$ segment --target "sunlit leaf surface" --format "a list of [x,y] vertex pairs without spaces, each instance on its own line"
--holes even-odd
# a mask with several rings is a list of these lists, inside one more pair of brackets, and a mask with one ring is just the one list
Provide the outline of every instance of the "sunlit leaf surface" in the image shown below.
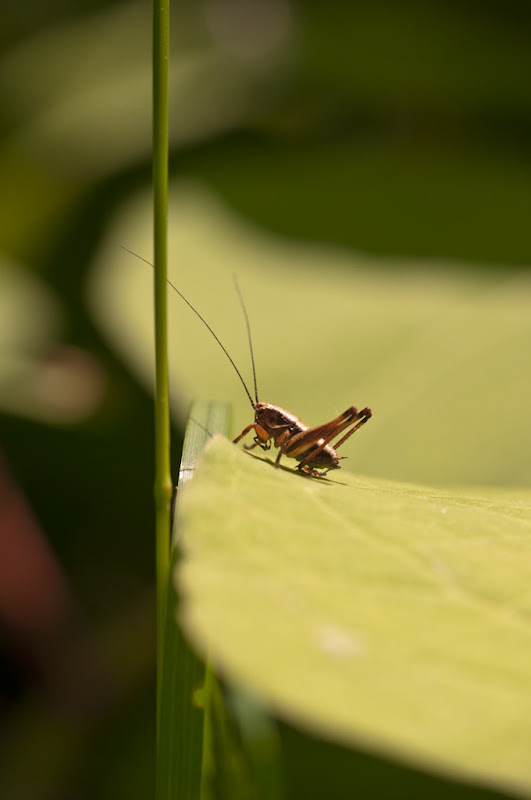
[[338,471],[331,481],[304,478],[285,470],[278,470],[220,438],[210,443],[196,476],[181,495],[180,513],[187,556],[179,574],[179,585],[186,595],[182,619],[195,644],[228,676],[251,687],[284,718],[341,741],[393,755],[421,767],[531,790],[531,681],[531,658],[529,568],[531,553],[531,494],[450,492],[365,478]]

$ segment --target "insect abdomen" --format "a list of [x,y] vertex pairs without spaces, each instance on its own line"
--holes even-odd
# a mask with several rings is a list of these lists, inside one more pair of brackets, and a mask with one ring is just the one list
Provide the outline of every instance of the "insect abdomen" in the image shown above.
[[[321,451],[317,453],[315,457],[306,462],[309,467],[318,467],[330,469],[339,468],[339,457],[334,449],[330,445],[326,445]],[[308,451],[299,454],[296,458],[297,461],[302,461],[303,459],[307,459],[310,451]],[[310,449],[317,450],[319,442]]]

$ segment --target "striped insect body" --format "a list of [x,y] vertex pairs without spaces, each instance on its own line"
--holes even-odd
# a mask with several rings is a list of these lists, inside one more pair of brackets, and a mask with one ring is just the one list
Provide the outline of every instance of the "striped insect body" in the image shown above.
[[[265,450],[271,449],[271,439],[279,451],[274,466],[279,467],[282,454],[294,458],[299,462],[298,469],[304,474],[316,477],[324,477],[328,471],[340,468],[339,461],[343,459],[337,453],[338,448],[371,417],[371,410],[366,408],[359,412],[352,406],[332,421],[320,426],[310,428],[294,415],[273,404],[256,402],[253,406],[255,411],[255,422],[244,429],[234,442],[239,442],[251,429],[255,431],[254,443],[244,448],[250,450],[257,446]],[[349,428],[346,434],[332,446],[331,441]]]

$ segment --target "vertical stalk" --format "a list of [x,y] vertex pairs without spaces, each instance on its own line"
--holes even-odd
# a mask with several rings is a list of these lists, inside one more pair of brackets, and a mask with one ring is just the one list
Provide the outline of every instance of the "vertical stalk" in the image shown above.
[[164,650],[165,619],[167,610],[167,597],[170,574],[170,544],[172,484],[170,469],[170,441],[167,324],[167,256],[168,178],[168,75],[169,53],[169,0],[154,0],[153,5],[153,193],[154,239],[155,360],[156,368],[155,419],[155,476],[154,491],[156,518],[156,574],[157,596],[157,760],[159,756],[159,742],[161,686]]

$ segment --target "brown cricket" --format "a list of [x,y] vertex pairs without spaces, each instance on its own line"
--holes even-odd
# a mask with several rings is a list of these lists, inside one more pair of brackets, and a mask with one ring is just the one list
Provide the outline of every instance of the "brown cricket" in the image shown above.
[[[298,461],[297,469],[304,475],[323,478],[331,470],[341,468],[339,462],[343,457],[338,456],[337,450],[347,439],[372,417],[370,408],[365,408],[358,412],[353,405],[336,418],[322,425],[310,428],[297,417],[278,406],[259,401],[253,348],[248,315],[236,277],[234,276],[235,286],[245,318],[252,365],[255,397],[254,401],[240,372],[232,358],[218,337],[207,322],[181,292],[168,280],[169,284],[206,326],[231,363],[243,386],[255,414],[254,422],[249,425],[233,441],[234,445],[252,430],[256,433],[252,445],[244,445],[245,450],[251,450],[258,446],[266,452],[271,448],[271,440],[279,451],[274,464],[277,469],[283,454]],[[331,441],[345,430],[348,432],[332,446]]]

